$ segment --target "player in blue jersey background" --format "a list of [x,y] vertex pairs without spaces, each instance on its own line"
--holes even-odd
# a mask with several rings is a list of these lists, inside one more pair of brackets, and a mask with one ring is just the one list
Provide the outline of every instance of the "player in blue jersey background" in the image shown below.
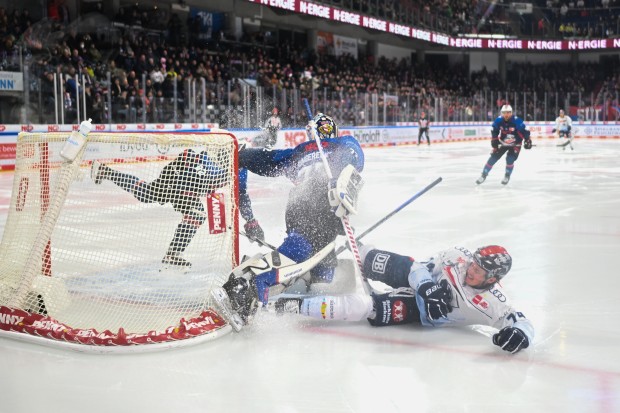
[[482,175],[477,179],[476,184],[482,184],[497,161],[506,153],[506,164],[505,175],[501,182],[504,186],[508,183],[514,168],[514,164],[518,157],[522,146],[526,149],[531,149],[532,145],[529,132],[521,119],[513,115],[513,111],[511,105],[504,105],[501,109],[501,116],[497,117],[492,125],[492,135],[491,144],[493,149],[489,158],[483,168]]

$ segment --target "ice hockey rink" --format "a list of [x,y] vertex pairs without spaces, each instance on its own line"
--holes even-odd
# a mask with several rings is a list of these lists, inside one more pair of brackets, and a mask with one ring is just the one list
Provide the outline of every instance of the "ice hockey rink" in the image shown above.
[[[489,141],[366,149],[365,186],[361,195],[359,213],[350,219],[358,234],[440,176],[444,181],[364,238],[364,242],[422,259],[441,249],[460,244],[474,249],[485,244],[503,244],[514,258],[512,270],[502,283],[517,309],[533,321],[537,335],[529,348],[513,356],[491,344],[491,330],[484,328],[450,329],[426,329],[415,325],[373,328],[366,322],[330,322],[289,315],[278,317],[269,313],[258,313],[253,324],[241,331],[198,346],[155,353],[127,355],[94,355],[54,349],[0,338],[0,413],[52,412],[266,412],[270,413],[319,412],[620,412],[620,312],[617,300],[620,283],[616,260],[620,254],[620,141],[575,139],[575,151],[558,149],[554,140],[538,140],[530,151],[522,151],[508,187],[500,184],[506,160],[502,158],[481,187],[474,184],[490,152]],[[284,201],[291,184],[285,180],[250,177],[255,212],[270,242],[277,245],[284,237]],[[4,229],[13,175],[4,172],[0,176],[0,229]],[[260,249],[242,239],[241,253],[253,254]]]

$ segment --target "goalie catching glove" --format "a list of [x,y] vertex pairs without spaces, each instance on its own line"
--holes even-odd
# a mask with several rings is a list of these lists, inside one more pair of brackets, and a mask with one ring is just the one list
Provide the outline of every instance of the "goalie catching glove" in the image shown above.
[[357,199],[364,182],[358,171],[351,165],[347,165],[342,171],[338,178],[330,181],[328,189],[328,196],[329,202],[335,215],[340,218],[352,214],[356,214]]

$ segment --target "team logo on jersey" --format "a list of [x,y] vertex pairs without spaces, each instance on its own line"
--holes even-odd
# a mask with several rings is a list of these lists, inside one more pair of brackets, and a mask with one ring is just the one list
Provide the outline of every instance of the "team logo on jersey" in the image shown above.
[[385,272],[388,260],[389,260],[390,256],[389,254],[381,253],[377,253],[373,259],[372,266],[372,271],[381,274],[385,274]]
[[487,301],[480,295],[476,295],[471,300],[473,304],[485,310],[488,309],[489,305]]
[[514,135],[512,134],[506,134],[508,135],[504,135],[500,140],[504,146],[514,146],[516,143],[516,139]]
[[501,302],[506,302],[506,298],[498,289],[494,289],[489,291],[490,292]]
[[403,301],[399,300],[397,300],[393,302],[392,307],[392,319],[395,323],[399,323],[404,322],[407,311],[406,305]]

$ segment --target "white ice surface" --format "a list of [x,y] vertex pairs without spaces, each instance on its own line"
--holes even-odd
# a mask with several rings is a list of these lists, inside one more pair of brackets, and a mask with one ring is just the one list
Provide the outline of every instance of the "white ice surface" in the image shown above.
[[[430,146],[366,149],[365,185],[358,214],[350,220],[359,233],[440,175],[444,181],[366,237],[364,242],[420,258],[456,244],[473,248],[491,243],[504,245],[514,257],[513,269],[503,283],[517,307],[531,319],[536,329],[536,341],[526,350],[516,355],[506,354],[491,344],[489,329],[426,329],[410,326],[374,328],[366,323],[325,322],[293,316],[279,317],[259,313],[255,324],[242,331],[196,347],[139,355],[90,355],[47,348],[0,338],[0,413],[52,412],[266,412],[270,413],[299,412],[620,412],[620,311],[617,299],[620,283],[615,260],[620,254],[620,141],[577,139],[574,151],[557,149],[552,141],[539,142],[531,151],[523,151],[508,187],[500,185],[505,162],[502,158],[481,187],[474,184],[489,154],[488,142],[439,144]],[[267,239],[277,245],[284,235],[284,204],[289,185],[285,180],[250,177],[256,215],[265,228]],[[4,229],[13,174],[0,175],[0,228]],[[259,249],[243,240],[241,250],[249,255]]]

